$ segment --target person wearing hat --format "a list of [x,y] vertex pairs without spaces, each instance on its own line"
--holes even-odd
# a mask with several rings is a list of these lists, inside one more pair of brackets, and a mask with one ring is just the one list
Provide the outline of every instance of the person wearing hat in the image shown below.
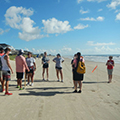
[[29,69],[27,65],[25,57],[23,55],[24,51],[21,49],[20,51],[19,49],[19,54],[17,55],[15,59],[16,63],[16,70],[17,84],[17,88],[19,88],[19,90],[23,90],[22,85],[22,81],[26,68],[29,72]]
[[56,72],[58,80],[59,83],[59,72],[61,76],[61,82],[63,82],[63,77],[62,68],[62,64],[64,61],[64,60],[59,53],[58,55],[57,53],[57,57],[54,58],[53,61],[54,62],[56,63],[56,67],[54,68],[56,68]]

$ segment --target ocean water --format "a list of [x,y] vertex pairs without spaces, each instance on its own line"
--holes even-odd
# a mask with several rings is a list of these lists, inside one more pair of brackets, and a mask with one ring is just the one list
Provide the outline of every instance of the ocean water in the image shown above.
[[[89,61],[100,62],[105,62],[103,63],[107,62],[108,58],[109,60],[109,55],[83,55],[84,59]],[[120,63],[120,55],[112,55],[113,57],[114,62],[116,63]],[[74,56],[69,56],[67,57],[72,58]]]

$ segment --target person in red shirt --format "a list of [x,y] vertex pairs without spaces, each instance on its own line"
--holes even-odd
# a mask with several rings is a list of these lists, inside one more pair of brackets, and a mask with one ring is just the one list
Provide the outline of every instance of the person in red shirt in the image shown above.
[[2,48],[0,48],[0,77],[1,85],[3,81],[2,76],[2,65],[1,58],[4,54],[4,49]]
[[0,56],[3,56],[4,54],[4,49],[2,48],[0,48]]
[[113,56],[109,56],[109,59],[106,64],[107,65],[108,75],[108,79],[109,79],[108,83],[111,83],[112,81],[112,76],[114,65],[114,60],[112,60],[113,58]]

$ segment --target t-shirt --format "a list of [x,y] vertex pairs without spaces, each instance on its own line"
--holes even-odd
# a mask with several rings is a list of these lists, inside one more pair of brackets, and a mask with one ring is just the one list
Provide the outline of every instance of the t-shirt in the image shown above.
[[[108,59],[107,64],[108,62],[107,69],[113,69],[113,66],[111,66],[114,65],[114,61],[113,60],[109,60]],[[108,64],[111,63],[112,65],[110,65]]]
[[56,58],[58,57],[55,58],[52,60],[56,62],[56,67],[62,67],[62,63],[64,60],[64,59],[60,57],[61,58]]
[[1,55],[0,58],[0,72],[2,70],[2,66]]
[[33,57],[29,57],[31,58],[26,58],[26,60],[28,67],[34,66],[35,60]]
[[4,54],[5,53],[0,53],[0,56],[3,56]]
[[15,62],[16,60],[16,72],[25,72],[25,69],[29,70],[28,69],[28,67],[26,62],[25,57],[24,57],[21,55],[17,56],[16,56]]
[[[77,67],[77,59],[74,59],[73,63],[75,63],[75,67]],[[80,58],[80,62],[82,59],[82,62],[85,62],[84,58],[81,56]]]
[[48,63],[48,62],[50,59],[49,58],[44,56],[42,59],[42,60],[44,63]]

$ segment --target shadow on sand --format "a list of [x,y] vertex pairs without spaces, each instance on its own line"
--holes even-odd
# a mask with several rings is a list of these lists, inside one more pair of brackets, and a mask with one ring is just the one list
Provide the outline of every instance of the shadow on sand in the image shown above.
[[30,93],[21,93],[18,95],[23,96],[47,96],[45,97],[50,96],[55,96],[57,94],[71,94],[73,92],[60,92],[56,91],[46,92],[41,92],[31,91],[27,91]]
[[84,80],[83,84],[92,84],[103,83],[108,83],[106,81],[98,82],[85,82]]

